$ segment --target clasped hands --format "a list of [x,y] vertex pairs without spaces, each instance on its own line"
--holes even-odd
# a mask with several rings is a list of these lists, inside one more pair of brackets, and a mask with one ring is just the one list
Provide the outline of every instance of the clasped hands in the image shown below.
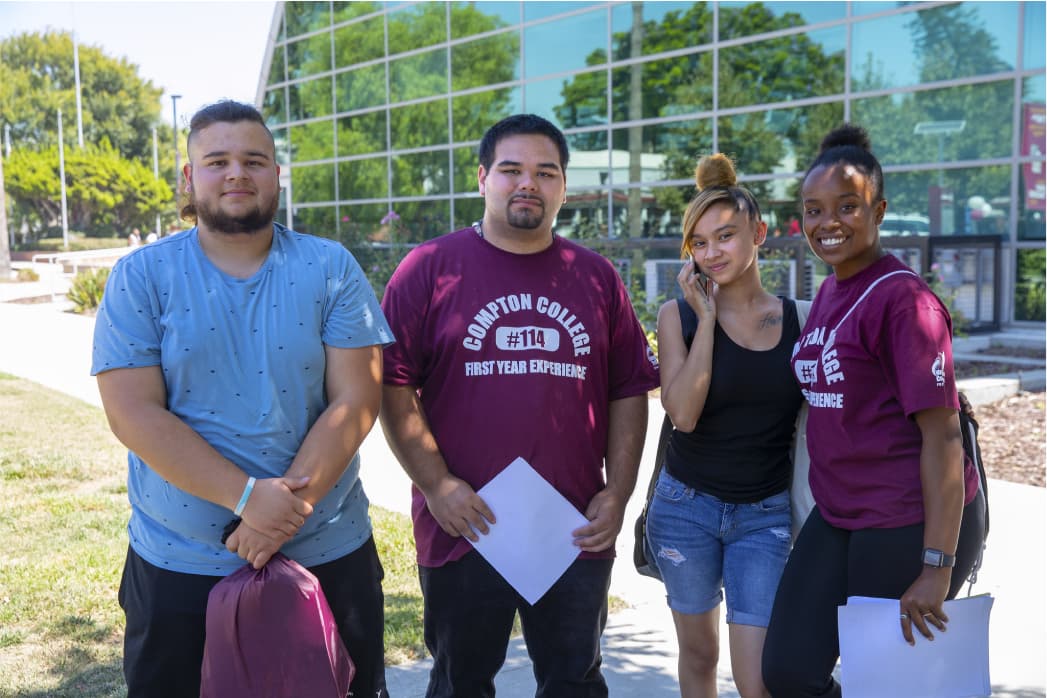
[[226,549],[235,553],[256,569],[262,568],[277,551],[297,533],[313,510],[313,506],[294,493],[309,485],[308,477],[258,479],[242,512],[240,524],[225,541]]

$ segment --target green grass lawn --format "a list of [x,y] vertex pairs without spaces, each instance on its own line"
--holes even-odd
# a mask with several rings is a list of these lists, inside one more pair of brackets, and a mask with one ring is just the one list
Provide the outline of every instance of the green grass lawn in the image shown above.
[[[123,617],[116,598],[127,543],[126,452],[114,438],[100,409],[18,378],[0,373],[0,540],[4,541],[0,561],[0,697],[48,698],[90,698],[126,695],[121,670]],[[421,616],[422,609],[408,516],[372,508],[376,541],[385,572],[387,663],[393,664],[420,657],[424,651]]]

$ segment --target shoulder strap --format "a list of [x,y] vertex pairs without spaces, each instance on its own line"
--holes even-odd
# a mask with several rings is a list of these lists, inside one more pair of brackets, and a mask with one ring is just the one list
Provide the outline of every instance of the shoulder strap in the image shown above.
[[834,333],[854,311],[857,307],[872,291],[875,287],[888,278],[900,274],[905,274],[913,276],[918,276],[916,273],[909,270],[897,270],[883,275],[870,284],[869,286],[848,310],[833,329]]
[[685,346],[689,349],[696,333],[698,322],[698,317],[694,311],[684,298],[680,297],[676,299],[681,324],[681,328]]

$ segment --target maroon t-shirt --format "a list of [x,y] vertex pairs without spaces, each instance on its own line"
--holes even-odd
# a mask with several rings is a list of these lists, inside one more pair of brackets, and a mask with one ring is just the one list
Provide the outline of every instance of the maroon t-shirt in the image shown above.
[[[902,527],[924,521],[920,465],[922,435],[913,416],[919,411],[938,407],[959,408],[953,368],[951,319],[945,307],[920,277],[892,255],[886,255],[868,268],[842,282],[830,275],[819,289],[793,359],[793,368],[810,406],[807,428],[811,490],[821,515],[832,525],[846,529]],[[976,495],[978,476],[971,462],[965,461],[966,503]]]
[[[582,513],[593,496],[603,488],[610,401],[641,395],[658,385],[657,365],[618,273],[603,256],[556,236],[547,250],[525,256],[494,247],[469,227],[425,243],[407,255],[390,280],[381,305],[397,340],[384,354],[384,383],[416,386],[433,434],[451,472],[478,490],[517,457],[523,457]],[[418,563],[434,567],[458,559],[472,548],[466,539],[447,536],[431,515],[420,492],[413,487],[413,513]]]

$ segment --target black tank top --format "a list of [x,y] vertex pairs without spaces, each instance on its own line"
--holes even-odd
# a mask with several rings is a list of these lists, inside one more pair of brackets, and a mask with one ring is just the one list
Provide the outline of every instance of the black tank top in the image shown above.
[[[758,501],[787,489],[791,478],[791,445],[796,417],[803,397],[791,372],[790,361],[793,347],[800,333],[795,304],[791,299],[784,299],[782,334],[777,346],[767,351],[753,351],[735,344],[717,322],[715,330],[710,387],[703,411],[693,432],[673,430],[667,447],[665,467],[670,475],[689,486],[730,503],[748,503]],[[679,312],[694,313],[686,303],[678,303]]]

